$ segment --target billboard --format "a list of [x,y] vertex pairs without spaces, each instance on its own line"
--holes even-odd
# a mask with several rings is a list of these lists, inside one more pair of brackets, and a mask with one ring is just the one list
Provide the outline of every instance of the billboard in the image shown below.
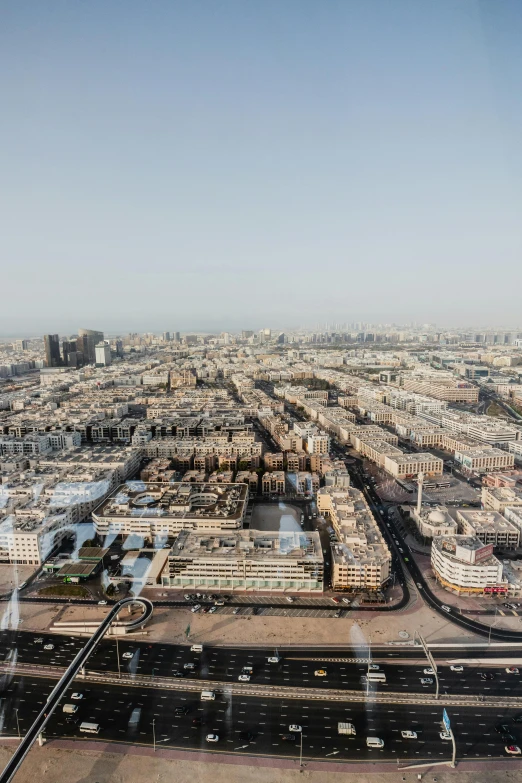
[[473,562],[477,563],[482,561],[490,557],[493,553],[493,544],[488,544],[475,551],[475,556]]

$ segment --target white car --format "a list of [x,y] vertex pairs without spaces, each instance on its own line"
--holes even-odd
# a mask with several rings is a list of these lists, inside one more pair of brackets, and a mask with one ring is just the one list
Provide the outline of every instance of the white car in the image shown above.
[[450,732],[445,731],[441,731],[439,734],[440,738],[441,739],[445,741],[449,741],[451,740],[451,736]]
[[422,685],[429,685],[433,683],[433,679],[431,678],[421,678],[420,682],[421,682]]
[[505,752],[510,755],[521,755],[522,752],[519,746],[513,745],[509,746],[505,746]]
[[52,644],[48,644],[44,645],[44,650],[45,650],[49,651],[54,649],[54,645]]
[[369,664],[368,669],[371,671],[377,671],[380,669],[379,665],[375,664]]
[[405,730],[401,731],[401,736],[406,739],[417,739],[417,733],[413,731],[409,730]]
[[246,674],[240,674],[238,677],[238,681],[243,682],[249,682],[250,680],[250,675]]
[[212,733],[207,735],[206,736],[206,741],[209,742],[215,743],[219,741],[219,735],[217,734]]
[[314,672],[314,676],[319,677],[325,677],[327,676],[327,672],[326,670],[321,668],[322,669],[315,670]]
[[519,674],[519,669],[516,667],[506,667],[505,670],[506,673],[511,674]]
[[295,599],[293,597],[289,596],[287,596],[286,599],[289,603],[293,603]]
[[300,725],[294,724],[290,724],[289,727],[289,732],[292,733],[300,733],[302,732],[302,728]]
[[451,612],[451,608],[450,607],[446,605],[442,605],[441,607],[443,611],[448,612],[448,613]]
[[342,602],[346,604],[350,604],[351,602],[351,600],[347,598],[343,598],[342,601]]
[[424,674],[430,675],[434,674],[434,672],[433,668],[429,667],[428,668],[424,668],[423,671]]
[[123,659],[132,659],[134,654],[131,652],[124,652],[122,656]]
[[195,664],[190,662],[189,663],[185,663],[183,667],[185,669],[183,670],[194,671],[195,669]]
[[457,672],[463,672],[464,668],[462,665],[451,665],[450,667],[450,671]]
[[83,699],[83,694],[79,692],[75,692],[71,694],[71,699],[74,700],[79,700]]
[[280,659],[278,656],[271,656],[267,658],[268,663],[279,663]]
[[201,608],[201,606],[200,604],[196,604],[191,608],[191,612],[194,613],[198,612]]
[[105,600],[101,600],[97,602],[99,606],[103,606],[107,605],[107,601]]

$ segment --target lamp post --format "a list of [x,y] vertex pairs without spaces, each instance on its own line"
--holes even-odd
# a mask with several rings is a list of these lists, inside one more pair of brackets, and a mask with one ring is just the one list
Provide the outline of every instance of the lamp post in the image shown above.
[[301,769],[302,767],[302,763],[303,743],[303,733],[301,728],[300,737],[300,756],[299,765]]
[[155,719],[154,717],[152,722],[153,738],[153,750],[155,753],[156,749],[156,745],[155,726]]
[[21,734],[19,720],[18,711],[18,707],[15,712],[16,716],[17,727],[18,731],[18,736],[20,740],[21,738]]

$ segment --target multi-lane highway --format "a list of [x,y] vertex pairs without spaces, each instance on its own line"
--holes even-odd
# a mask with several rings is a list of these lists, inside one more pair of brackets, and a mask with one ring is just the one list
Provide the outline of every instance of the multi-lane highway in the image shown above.
[[[79,727],[83,721],[100,724],[100,740],[192,750],[298,758],[300,750],[300,733],[290,731],[290,724],[302,726],[303,744],[303,761],[318,759],[345,762],[358,759],[374,760],[399,759],[406,763],[450,759],[452,744],[440,738],[442,710],[439,706],[356,704],[303,701],[277,698],[253,698],[222,691],[213,702],[201,702],[198,692],[180,691],[165,693],[139,689],[126,684],[119,687],[77,681],[61,702],[78,704],[76,715],[68,716],[59,708],[48,723],[45,735],[49,737],[82,738]],[[449,709],[457,744],[457,758],[488,759],[505,757],[505,744],[522,743],[522,724],[514,721],[519,712],[481,706]],[[47,698],[51,687],[48,681],[34,677],[7,676],[4,682],[0,711],[0,728],[4,736],[23,735]],[[352,722],[356,730],[356,737],[338,735],[337,722]],[[384,748],[377,751],[366,747],[367,736],[376,736],[384,740]],[[417,739],[403,739],[402,730],[416,731]],[[513,740],[495,730],[506,724]],[[218,734],[219,740],[215,743],[206,742],[207,734]],[[82,693],[82,699],[71,700],[71,692]]]
[[[121,672],[135,677],[145,676],[196,679],[231,684],[237,682],[245,667],[252,667],[250,683],[255,686],[355,690],[365,691],[364,677],[367,671],[368,647],[363,645],[356,645],[343,651],[322,650],[302,651],[279,649],[281,660],[277,663],[268,663],[268,657],[275,654],[273,650],[211,647],[204,647],[203,652],[192,652],[189,645],[172,645],[125,639],[116,644],[112,639],[103,640],[89,658],[87,667],[91,672],[114,673]],[[495,658],[489,659],[487,665],[465,662],[463,672],[452,671],[446,662],[438,666],[441,695],[522,696],[522,654],[515,652],[498,652],[501,663],[495,663]],[[31,634],[2,632],[0,641],[3,653],[0,663],[19,664],[35,664],[45,667],[67,667],[84,644],[83,640],[54,635],[35,636]],[[372,684],[372,690],[382,692],[430,694],[434,693],[435,683],[421,683],[423,679],[434,678],[424,670],[430,667],[418,648],[401,651],[372,650],[372,661],[386,674],[386,683]],[[454,650],[440,655],[439,660],[467,660],[469,653]],[[505,670],[520,658],[520,674],[509,674]],[[326,676],[316,676],[315,671],[323,670]],[[479,658],[481,653],[475,652],[472,658]],[[487,672],[488,680],[481,678]]]

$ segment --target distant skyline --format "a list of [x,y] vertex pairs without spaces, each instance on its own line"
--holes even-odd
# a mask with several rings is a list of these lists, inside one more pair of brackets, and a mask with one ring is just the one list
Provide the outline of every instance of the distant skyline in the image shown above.
[[216,331],[341,321],[448,323],[459,328],[474,323],[520,327],[522,270],[522,48],[522,4],[517,0],[489,3],[482,0],[329,0],[279,0],[200,2],[117,0],[8,0],[3,4],[0,31],[1,125],[0,336],[68,334],[85,325],[110,333],[134,331]]

